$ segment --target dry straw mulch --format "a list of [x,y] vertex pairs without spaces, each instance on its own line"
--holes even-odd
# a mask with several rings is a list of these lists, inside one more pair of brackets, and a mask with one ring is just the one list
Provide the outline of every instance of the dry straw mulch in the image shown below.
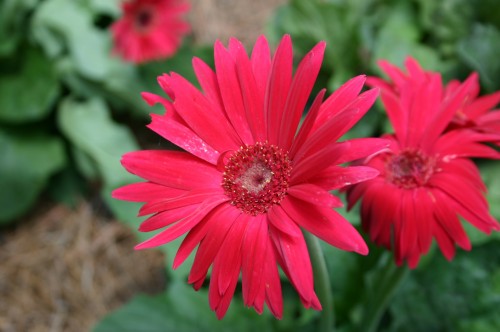
[[164,259],[162,254],[156,250],[140,251],[133,251],[136,240],[132,232],[122,224],[98,215],[88,203],[82,203],[75,211],[61,205],[52,207],[40,215],[21,222],[18,227],[0,238],[0,331],[8,332],[13,331],[87,331],[103,316],[111,310],[121,305],[138,292],[154,293],[162,290],[165,285]]

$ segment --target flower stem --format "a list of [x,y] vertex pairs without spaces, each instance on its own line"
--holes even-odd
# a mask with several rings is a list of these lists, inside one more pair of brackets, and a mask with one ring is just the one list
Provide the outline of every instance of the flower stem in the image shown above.
[[328,270],[327,269],[323,252],[318,239],[310,233],[305,232],[305,237],[311,259],[315,283],[315,288],[322,306],[322,312],[320,318],[319,331],[330,332],[334,332],[334,316],[333,299]]
[[373,284],[373,292],[366,304],[364,313],[360,328],[364,331],[369,332],[375,332],[379,325],[381,319],[388,306],[389,302],[393,295],[408,273],[408,268],[404,266],[400,267],[396,266],[389,254],[381,255],[381,260],[385,260],[383,269],[379,270]]

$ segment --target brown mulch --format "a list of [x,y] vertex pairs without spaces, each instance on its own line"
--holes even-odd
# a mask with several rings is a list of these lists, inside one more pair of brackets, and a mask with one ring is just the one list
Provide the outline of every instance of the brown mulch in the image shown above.
[[190,0],[192,9],[189,17],[193,27],[193,32],[196,42],[211,45],[219,38],[226,46],[229,37],[236,37],[248,47],[252,46],[259,35],[265,33],[266,25],[276,8],[281,5],[288,2],[285,0]]
[[[74,211],[64,206],[50,206],[31,213],[13,229],[0,231],[0,332],[27,331],[40,332],[87,331],[107,313],[125,303],[134,295],[141,292],[156,293],[165,287],[164,258],[160,252],[154,250],[134,251],[133,247],[137,242],[132,232],[122,224],[103,215],[88,203],[82,202]],[[260,34],[265,33],[265,25],[278,5],[285,4],[287,0],[191,0],[192,8],[189,18],[193,26],[193,35],[196,43],[212,45],[217,38],[226,44],[229,37],[236,37],[250,48]]]
[[164,289],[165,283],[164,256],[158,250],[134,251],[133,247],[137,242],[131,230],[119,223],[96,214],[93,207],[84,202],[77,209],[73,210],[61,205],[53,207],[39,215],[23,221],[10,234],[5,234],[0,244],[0,331],[8,332],[13,331],[87,331],[102,317],[111,310],[118,307],[138,292],[156,293]]

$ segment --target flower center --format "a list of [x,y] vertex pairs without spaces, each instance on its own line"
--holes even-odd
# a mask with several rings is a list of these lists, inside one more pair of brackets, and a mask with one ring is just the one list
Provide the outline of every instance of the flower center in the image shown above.
[[153,14],[154,14],[152,9],[148,7],[144,7],[140,9],[139,9],[135,16],[134,21],[134,25],[138,32],[143,32],[143,33],[147,31],[151,25],[153,21]]
[[410,150],[404,150],[398,154],[390,156],[386,162],[386,170],[388,175],[387,177],[389,181],[398,186],[407,189],[409,189],[425,185],[435,171],[435,160],[423,154],[421,151],[409,149]]
[[247,214],[256,215],[264,213],[274,204],[279,204],[286,194],[289,186],[289,180],[291,172],[291,162],[286,152],[283,152],[279,147],[265,143],[258,142],[254,145],[242,147],[230,157],[225,166],[222,184],[226,194],[231,199],[231,203]]

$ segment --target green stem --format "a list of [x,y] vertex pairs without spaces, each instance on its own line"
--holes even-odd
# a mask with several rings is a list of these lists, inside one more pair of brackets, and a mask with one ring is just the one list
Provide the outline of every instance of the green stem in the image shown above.
[[404,267],[397,267],[389,253],[388,255],[382,255],[381,259],[386,260],[385,265],[382,270],[379,270],[374,282],[372,295],[367,302],[361,324],[361,330],[368,332],[375,332],[379,325],[381,319],[388,306],[389,302],[393,295],[408,273],[408,268]]
[[324,257],[319,241],[316,237],[305,231],[305,237],[311,259],[314,276],[315,286],[316,292],[322,305],[322,312],[320,318],[320,322],[319,331],[330,332],[334,332],[334,318],[333,299],[329,276]]

